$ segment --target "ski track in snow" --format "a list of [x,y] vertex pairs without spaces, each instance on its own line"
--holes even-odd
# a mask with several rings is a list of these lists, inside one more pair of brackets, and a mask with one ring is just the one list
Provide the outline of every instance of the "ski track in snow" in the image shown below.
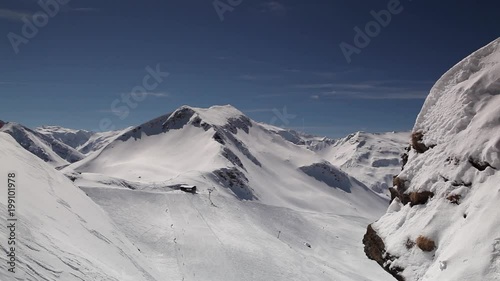
[[[342,215],[297,211],[281,207],[269,206],[254,202],[236,201],[230,198],[212,195],[212,199],[217,207],[211,205],[207,195],[199,194],[194,195],[177,191],[164,193],[158,193],[96,187],[84,187],[85,192],[105,210],[131,242],[139,249],[141,253],[166,280],[181,280],[188,281],[211,280],[215,281],[234,280],[250,281],[257,280],[367,280],[391,280],[388,276],[374,264],[365,258],[360,241],[367,219],[352,217],[348,219]],[[365,269],[360,272],[356,269],[361,265]],[[311,244],[312,248],[305,247],[306,242]],[[281,229],[280,239],[276,237]]]

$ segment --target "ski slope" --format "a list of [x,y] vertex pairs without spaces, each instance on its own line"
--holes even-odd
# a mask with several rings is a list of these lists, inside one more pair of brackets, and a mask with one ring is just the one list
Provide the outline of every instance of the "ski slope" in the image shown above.
[[[160,274],[170,274],[174,280],[389,280],[391,276],[370,262],[363,254],[361,239],[366,224],[384,212],[388,202],[361,183],[325,160],[302,144],[295,144],[281,134],[249,119],[232,106],[216,106],[206,109],[184,106],[169,114],[159,117],[127,131],[98,152],[62,170],[97,203],[104,209],[130,241],[140,249],[141,253]],[[197,185],[197,194],[184,193],[178,189],[181,184]]]
[[249,119],[232,106],[215,106],[208,109],[195,108],[184,106],[173,112],[145,123],[126,132],[100,151],[66,168],[64,172],[70,174],[77,172],[82,174],[79,180],[110,177],[153,187],[168,187],[186,183],[200,185],[199,193],[207,194],[209,188],[218,187],[218,192],[243,200],[255,200],[269,205],[320,212],[329,212],[333,209],[343,209],[343,214],[358,215],[367,215],[384,210],[387,203],[362,184],[305,147],[291,143],[280,135]]
[[205,193],[194,195],[177,191],[162,193],[104,188],[90,188],[83,188],[96,202],[104,208],[120,229],[140,250],[142,255],[164,276],[171,274],[163,280],[284,280],[391,280],[390,276],[377,266],[364,257],[361,241],[362,234],[369,218],[339,215],[335,213],[324,213],[304,212],[247,201],[240,201],[220,195],[212,196],[213,206]]

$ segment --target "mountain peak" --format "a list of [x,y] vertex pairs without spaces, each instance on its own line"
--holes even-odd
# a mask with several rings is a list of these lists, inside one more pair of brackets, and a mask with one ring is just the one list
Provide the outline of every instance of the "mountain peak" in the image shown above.
[[216,126],[223,126],[227,124],[232,120],[244,118],[248,119],[243,113],[233,106],[228,104],[229,105],[215,105],[208,108],[198,108],[185,105],[173,112],[184,111],[189,110],[195,113],[205,122],[211,125]]

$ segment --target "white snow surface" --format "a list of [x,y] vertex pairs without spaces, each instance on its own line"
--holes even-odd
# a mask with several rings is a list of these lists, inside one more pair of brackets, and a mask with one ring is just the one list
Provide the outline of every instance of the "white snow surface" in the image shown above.
[[58,126],[43,126],[35,129],[35,131],[46,136],[61,142],[75,149],[84,155],[88,155],[105,147],[107,144],[115,139],[125,131],[131,128],[127,128],[123,130],[110,131],[106,132],[95,132],[84,130],[71,129]]
[[410,132],[367,133],[365,132],[358,132],[336,141],[330,145],[317,144],[314,149],[320,156],[337,166],[376,192],[386,197],[388,189],[392,185],[393,177],[401,172],[402,163],[401,156],[405,152],[410,136]]
[[[409,157],[409,161],[399,176],[405,183],[409,192],[432,191],[435,195],[424,205],[404,206],[395,198],[387,213],[372,226],[384,241],[388,252],[397,258],[391,265],[404,268],[403,275],[407,281],[420,280],[454,281],[459,280],[500,280],[500,216],[498,212],[500,203],[500,38],[466,58],[441,77],[431,91],[416,121],[414,132],[421,131],[424,135],[423,140],[426,145],[433,148],[421,154],[411,151]],[[435,241],[437,248],[431,252],[424,252],[416,246],[408,250],[405,246],[407,239],[415,241],[420,234]],[[454,204],[446,198],[452,195],[460,195],[459,205]]]
[[[0,255],[0,280],[40,280],[49,281],[62,280],[66,281],[97,280],[131,281],[144,280],[166,280],[158,274],[140,252],[121,232],[107,214],[84,193],[62,174],[21,147],[10,135],[0,132],[0,176],[5,184],[9,173],[15,173],[16,189],[16,245],[15,243],[17,261],[15,275],[7,271],[7,259],[6,254],[8,245],[2,241],[2,255]],[[0,220],[7,223],[7,188],[0,193]],[[10,232],[5,226],[0,229],[1,236],[6,242]]]
[[46,162],[55,167],[59,167],[67,165],[71,162],[75,162],[84,158],[84,155],[77,151],[77,150],[58,140],[32,130],[20,124],[13,122],[7,122],[0,130],[0,132],[4,132],[10,134],[21,146]]
[[[74,170],[83,173],[84,179],[96,174],[142,183],[150,183],[154,186],[170,186],[183,183],[192,184],[204,183],[198,191],[205,193],[213,186],[221,186],[220,190],[239,199],[256,200],[270,205],[322,212],[336,209],[338,213],[353,215],[373,214],[379,206],[384,206],[385,202],[359,182],[329,163],[312,151],[288,141],[257,123],[252,121],[232,106],[218,106],[207,109],[194,108],[185,106],[172,113],[141,125],[125,133],[99,152],[91,155],[85,159],[66,168],[65,172]],[[215,135],[221,136],[222,142],[215,141]]]
[[[175,111],[128,130],[101,150],[62,170],[107,212],[119,229],[137,247],[148,262],[163,278],[157,280],[253,280],[391,280],[391,276],[365,257],[361,240],[367,224],[381,215],[387,206],[387,201],[306,147],[292,143],[267,127],[249,119],[232,106],[219,106],[203,109],[184,106]],[[197,185],[197,194],[184,193],[178,189],[182,184]]]

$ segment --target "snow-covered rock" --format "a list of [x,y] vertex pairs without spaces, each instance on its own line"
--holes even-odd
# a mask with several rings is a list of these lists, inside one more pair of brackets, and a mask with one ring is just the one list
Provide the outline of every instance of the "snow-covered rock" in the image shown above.
[[55,167],[61,167],[80,160],[84,158],[84,155],[73,148],[58,140],[54,139],[49,136],[34,131],[20,124],[12,122],[9,122],[0,128],[0,132],[4,132],[10,134],[21,146],[41,159]]
[[500,280],[500,217],[498,212],[500,204],[500,41],[499,38],[460,62],[442,76],[432,89],[418,117],[413,130],[412,145],[407,164],[395,180],[394,199],[389,212],[370,226],[364,240],[368,256],[376,260],[399,279],[410,281]]
[[99,150],[115,139],[117,137],[124,131],[129,129],[105,132],[95,132],[84,130],[78,130],[66,128],[58,126],[43,126],[35,129],[34,131],[65,144],[75,149],[84,155],[86,155]]
[[43,126],[34,129],[41,134],[47,135],[51,137],[76,149],[86,143],[94,133],[89,131],[83,130],[78,130],[70,129],[58,126]]
[[401,157],[405,152],[410,136],[410,132],[393,132],[376,134],[363,132],[357,132],[335,142],[317,143],[314,149],[320,156],[337,166],[376,192],[386,197],[388,188],[392,185],[393,177],[401,172],[402,161]]

